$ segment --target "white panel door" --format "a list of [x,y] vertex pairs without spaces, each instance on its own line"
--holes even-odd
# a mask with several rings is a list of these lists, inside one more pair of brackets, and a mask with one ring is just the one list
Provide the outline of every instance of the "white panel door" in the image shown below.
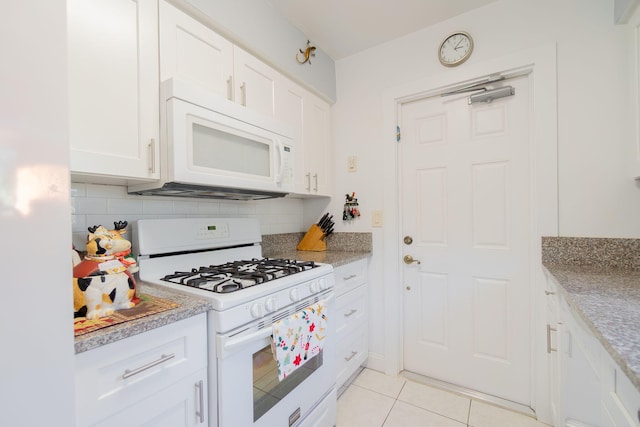
[[421,263],[404,264],[404,369],[523,404],[530,405],[530,298],[529,249],[531,234],[529,151],[529,92],[527,76],[508,81],[516,90],[516,95],[487,103],[468,105],[466,95],[422,99],[401,105],[401,165],[403,235],[413,238],[412,244],[403,244],[403,255],[409,255]]
[[160,81],[174,77],[193,82],[227,99],[232,100],[233,96],[232,78],[233,74],[233,44],[212,30],[165,1],[160,1]]

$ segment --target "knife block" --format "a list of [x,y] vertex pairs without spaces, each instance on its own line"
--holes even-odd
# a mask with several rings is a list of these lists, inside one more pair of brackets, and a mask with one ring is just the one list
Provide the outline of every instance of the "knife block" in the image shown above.
[[297,250],[306,251],[326,251],[326,247],[325,236],[321,228],[314,224],[313,224],[302,239],[297,246]]

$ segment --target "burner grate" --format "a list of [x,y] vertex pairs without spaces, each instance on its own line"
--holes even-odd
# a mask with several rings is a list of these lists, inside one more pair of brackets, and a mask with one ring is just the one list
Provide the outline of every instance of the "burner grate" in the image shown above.
[[226,293],[233,292],[293,274],[305,271],[317,267],[313,261],[301,261],[286,259],[272,259],[268,258],[254,259],[248,260],[233,261],[218,265],[202,266],[198,268],[193,268],[189,271],[181,272],[176,271],[163,277],[163,281],[202,289],[217,293]]

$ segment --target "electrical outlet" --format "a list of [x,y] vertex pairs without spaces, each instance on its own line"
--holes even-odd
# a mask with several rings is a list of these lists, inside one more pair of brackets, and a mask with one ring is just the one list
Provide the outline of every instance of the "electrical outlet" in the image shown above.
[[383,225],[383,212],[380,210],[376,210],[372,211],[372,226],[375,227],[382,227]]
[[347,160],[347,172],[356,172],[357,170],[357,156],[349,156]]

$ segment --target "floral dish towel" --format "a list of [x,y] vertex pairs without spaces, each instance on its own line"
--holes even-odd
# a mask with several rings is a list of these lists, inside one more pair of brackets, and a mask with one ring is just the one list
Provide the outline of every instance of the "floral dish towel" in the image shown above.
[[323,300],[274,323],[272,327],[272,348],[278,367],[278,375],[280,382],[313,357],[321,352],[326,333],[326,312],[327,302]]

